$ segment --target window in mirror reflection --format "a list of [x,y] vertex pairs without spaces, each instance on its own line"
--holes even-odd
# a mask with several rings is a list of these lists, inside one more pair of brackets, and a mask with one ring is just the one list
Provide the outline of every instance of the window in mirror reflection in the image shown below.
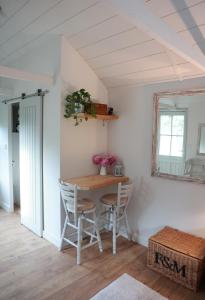
[[198,148],[197,153],[200,155],[205,155],[205,124],[200,124],[199,127],[199,131],[198,144]]
[[185,118],[185,112],[181,112],[181,113],[173,111],[174,112],[162,112],[161,110],[160,115],[160,128],[159,155],[171,156],[182,157],[184,156],[184,138]]
[[171,110],[173,111],[160,110],[160,115],[159,138],[158,161],[158,165],[161,172],[174,174],[178,173],[179,174],[183,171],[184,167],[185,143],[185,119],[186,111],[177,111]]

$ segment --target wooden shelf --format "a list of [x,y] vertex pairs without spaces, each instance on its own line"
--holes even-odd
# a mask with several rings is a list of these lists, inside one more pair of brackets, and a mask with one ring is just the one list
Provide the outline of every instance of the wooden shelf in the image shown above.
[[96,115],[95,117],[89,114],[83,113],[79,113],[78,116],[79,118],[83,118],[94,119],[101,120],[105,121],[116,120],[120,117],[116,115]]
[[79,177],[75,178],[71,178],[66,180],[63,180],[64,182],[72,184],[76,184],[80,190],[93,190],[101,188],[108,186],[117,184],[121,182],[123,183],[129,181],[129,178],[125,176],[122,176],[116,177],[112,175],[104,175],[106,176],[98,175],[89,175],[87,176]]

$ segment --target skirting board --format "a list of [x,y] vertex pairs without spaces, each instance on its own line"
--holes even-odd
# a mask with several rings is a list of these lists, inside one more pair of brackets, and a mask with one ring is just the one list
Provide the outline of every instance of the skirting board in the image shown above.
[[[142,236],[138,236],[138,237],[137,239],[132,236],[131,239],[133,242],[137,243],[146,247],[148,246],[148,237]],[[127,233],[123,232],[120,231],[120,235],[126,239],[128,239]]]
[[43,238],[47,240],[58,248],[60,247],[60,239],[57,238],[53,235],[48,232],[44,231],[43,234]]
[[7,203],[3,202],[0,202],[0,207],[4,210],[9,213],[12,212],[11,208],[10,207]]
[[148,246],[148,241],[151,235],[152,237],[153,233],[153,230],[150,230],[150,233],[145,232],[147,233],[145,234],[141,234],[134,232],[132,235],[132,241],[136,242],[137,243],[146,247]]
[[145,236],[138,236],[137,241],[136,239],[132,239],[133,241],[137,243],[146,247],[148,247],[148,241],[149,237]]
[[[57,238],[53,235],[48,232],[44,231],[43,234],[43,238],[44,238],[50,242],[58,248],[60,247],[60,239]],[[137,238],[132,236],[132,241],[147,247],[148,245],[148,238],[150,237],[146,236],[142,236],[138,235]],[[128,237],[125,231],[123,230],[121,230],[120,233],[120,235],[127,239]]]

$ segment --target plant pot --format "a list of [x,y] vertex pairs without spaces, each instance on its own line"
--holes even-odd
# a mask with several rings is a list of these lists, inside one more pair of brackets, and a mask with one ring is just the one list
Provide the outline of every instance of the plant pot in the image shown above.
[[84,111],[84,105],[77,103],[75,103],[75,113],[83,113]]
[[102,166],[101,165],[100,172],[101,177],[102,176],[106,176],[107,175],[107,171],[106,167]]

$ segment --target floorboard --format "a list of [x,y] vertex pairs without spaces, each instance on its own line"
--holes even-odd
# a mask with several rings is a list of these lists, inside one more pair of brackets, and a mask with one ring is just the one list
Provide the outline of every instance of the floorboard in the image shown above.
[[8,214],[0,209],[0,300],[8,300],[12,299],[19,300],[84,300],[88,299],[121,275],[127,273],[171,300],[205,300],[205,287],[202,287],[197,294],[175,283],[146,267],[146,262],[147,248],[119,237],[117,244],[117,255],[113,257],[112,252],[111,235],[105,232],[102,237],[104,246],[104,250],[103,255],[99,253],[97,246],[87,249],[82,252],[82,266],[76,266],[76,251],[73,247],[60,252],[52,245],[44,239],[39,238],[20,224],[20,217],[18,212],[13,214]]

